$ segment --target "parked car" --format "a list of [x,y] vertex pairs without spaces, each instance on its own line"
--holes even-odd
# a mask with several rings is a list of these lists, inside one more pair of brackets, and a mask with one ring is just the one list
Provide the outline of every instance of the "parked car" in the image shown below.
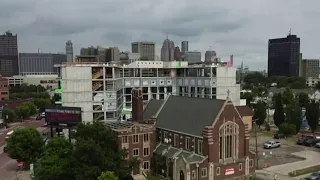
[[315,172],[313,173],[309,176],[306,178],[304,179],[309,180],[319,180],[320,178],[320,172]]
[[267,149],[277,148],[281,146],[281,143],[277,141],[268,141],[264,143],[264,148]]
[[297,143],[295,144],[302,145],[303,145],[305,140],[305,138],[298,138]]
[[315,144],[316,149],[317,148],[320,148],[320,142],[319,142]]
[[303,145],[311,147],[312,145],[313,147],[313,139],[306,138],[303,143]]
[[275,135],[274,133],[274,137],[273,135],[274,139],[283,139],[287,137],[285,135],[280,133],[276,133]]

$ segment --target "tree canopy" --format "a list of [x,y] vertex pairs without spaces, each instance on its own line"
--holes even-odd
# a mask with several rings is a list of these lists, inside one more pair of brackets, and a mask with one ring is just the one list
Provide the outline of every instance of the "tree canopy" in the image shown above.
[[284,124],[285,119],[284,110],[283,106],[282,97],[281,93],[279,93],[274,95],[275,97],[275,105],[274,103],[275,110],[273,118],[274,119],[274,123],[278,128],[283,122]]
[[254,112],[254,117],[253,117],[256,123],[259,127],[265,123],[266,115],[267,117],[266,110],[266,104],[264,102],[260,101],[255,105]]
[[23,93],[38,92],[45,92],[46,90],[43,86],[39,85],[31,85],[23,84],[20,86],[14,86],[10,88],[10,92],[11,94],[14,93]]
[[250,73],[245,76],[243,81],[244,81],[245,84],[250,84],[255,86],[266,85],[268,82],[268,78],[264,76],[264,75],[258,72],[252,72],[254,73]]
[[63,137],[56,137],[51,140],[46,146],[44,155],[40,161],[38,167],[37,165],[36,171],[35,180],[57,180],[55,179],[64,180],[73,180],[75,179],[75,175],[73,170],[71,169],[74,167],[72,158],[73,148],[72,144]]
[[98,180],[118,180],[120,179],[116,176],[115,175],[113,172],[107,171],[108,172],[104,172],[101,174],[102,175],[98,177]]
[[293,99],[286,107],[285,109],[286,123],[293,125],[294,125],[295,129],[294,133],[295,132],[299,132],[301,127],[302,121],[302,114],[301,109],[299,104],[298,99]]
[[15,130],[14,131],[12,135],[11,135],[7,141],[8,155],[12,158],[25,163],[28,165],[33,162],[34,162],[40,157],[43,152],[43,150],[44,144],[43,139],[40,134],[36,129],[32,128],[20,128]]
[[310,101],[309,97],[307,93],[301,92],[298,96],[300,107],[305,107],[305,109],[308,105]]
[[319,103],[314,100],[311,100],[310,104],[307,106],[306,111],[306,118],[309,125],[313,133],[316,129],[317,129],[319,121]]
[[283,102],[284,105],[288,105],[294,100],[294,96],[291,89],[289,88],[285,88],[285,89],[282,96]]
[[[45,150],[43,158],[40,162],[36,175],[39,180],[42,178],[50,180],[57,179],[69,180],[97,180],[98,176],[106,177],[103,173],[109,171],[114,173],[114,175],[120,179],[127,179],[133,167],[135,167],[140,162],[136,159],[130,161],[126,159],[127,151],[126,149],[120,149],[119,146],[116,135],[113,131],[100,122],[95,122],[90,124],[79,124],[75,130],[71,137],[74,139],[74,143],[70,143],[65,140],[53,138],[55,140],[50,141]],[[58,162],[60,163],[53,163]]]

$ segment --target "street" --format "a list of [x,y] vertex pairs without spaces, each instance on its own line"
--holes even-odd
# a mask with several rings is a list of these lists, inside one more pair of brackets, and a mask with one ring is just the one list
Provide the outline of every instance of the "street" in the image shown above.
[[12,159],[8,157],[7,153],[3,153],[3,149],[6,143],[5,141],[6,133],[10,131],[19,127],[30,127],[37,128],[41,131],[46,130],[43,128],[38,128],[43,126],[45,122],[42,120],[40,121],[27,121],[20,123],[15,123],[11,124],[11,127],[7,129],[0,129],[0,180],[14,180],[18,177],[22,180],[30,180],[29,172],[27,171],[20,172],[16,171],[17,169],[17,161]]

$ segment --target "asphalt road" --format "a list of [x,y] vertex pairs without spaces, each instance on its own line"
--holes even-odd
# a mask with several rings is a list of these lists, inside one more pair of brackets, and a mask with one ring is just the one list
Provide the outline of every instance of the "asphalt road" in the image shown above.
[[13,126],[7,129],[0,129],[0,180],[14,180],[18,177],[16,176],[22,177],[19,179],[27,180],[28,178],[28,172],[17,172],[17,164],[16,160],[14,160],[8,157],[7,153],[3,153],[3,148],[5,144],[5,141],[6,133],[10,131],[19,127],[30,127],[37,128],[40,130],[46,130],[44,129],[39,127],[43,126],[45,122],[43,120],[41,121],[28,121],[21,123],[16,123],[11,125]]

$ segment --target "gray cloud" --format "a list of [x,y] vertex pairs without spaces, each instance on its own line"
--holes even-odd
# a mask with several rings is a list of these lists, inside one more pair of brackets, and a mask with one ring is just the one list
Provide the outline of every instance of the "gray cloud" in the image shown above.
[[164,39],[167,34],[178,46],[182,40],[189,40],[190,50],[200,50],[204,53],[210,46],[224,59],[228,59],[230,54],[234,54],[235,64],[240,64],[242,60],[254,69],[266,69],[267,55],[267,42],[269,38],[282,37],[286,36],[291,27],[293,33],[301,37],[301,50],[306,58],[319,58],[318,47],[318,34],[320,26],[317,22],[320,16],[320,12],[318,8],[320,4],[319,0],[311,0],[307,2],[300,0],[272,0],[264,1],[260,0],[228,1],[219,0],[215,1],[202,0],[198,1],[184,0],[138,0],[134,2],[127,0],[97,0],[93,2],[85,0],[59,0],[51,1],[45,0],[41,1],[35,0],[2,0],[0,7],[0,33],[10,29],[14,33],[18,33],[20,52],[34,52],[40,47],[42,52],[63,52],[66,41],[70,39],[74,42],[75,55],[79,53],[79,48],[93,45],[118,46],[122,51],[130,50],[131,41],[138,41],[142,40],[153,41],[157,43],[157,51],[158,55]]

